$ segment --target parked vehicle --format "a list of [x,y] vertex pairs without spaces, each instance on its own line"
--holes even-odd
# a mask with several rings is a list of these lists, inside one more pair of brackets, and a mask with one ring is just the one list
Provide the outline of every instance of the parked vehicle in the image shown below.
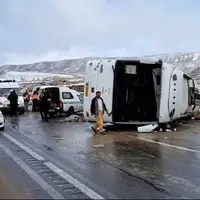
[[[0,109],[0,132],[1,131],[3,131],[5,126],[5,119],[3,114]],[[0,108],[3,106],[1,104]]]
[[18,96],[18,106],[17,110],[21,113],[24,113],[24,101],[23,96],[21,92],[21,89],[18,83],[13,80],[0,80],[0,102],[1,110],[4,112],[9,112],[10,110],[10,103],[7,99],[8,95],[10,94],[10,90],[15,90],[15,91]]
[[94,97],[97,90],[101,91],[102,96],[109,111],[111,112],[110,115],[104,115],[104,121],[108,123],[119,124],[159,124],[166,123],[184,117],[192,115],[199,110],[200,102],[200,87],[199,83],[179,69],[179,68],[156,59],[114,59],[110,60],[101,60],[89,61],[86,65],[84,93],[84,117],[89,121],[96,121],[90,112],[90,106],[92,98]]
[[77,112],[83,112],[83,95],[82,95],[78,92],[74,90],[72,90],[67,87],[61,86],[63,87],[51,86],[41,86],[39,91],[39,95],[41,94],[43,90],[47,90],[50,94],[51,98],[51,107],[49,111],[50,115],[66,113],[66,114],[70,115]]

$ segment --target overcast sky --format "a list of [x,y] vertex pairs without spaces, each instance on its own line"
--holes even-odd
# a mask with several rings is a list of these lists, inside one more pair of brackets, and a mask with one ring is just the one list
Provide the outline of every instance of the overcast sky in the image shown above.
[[136,56],[169,52],[200,51],[200,0],[0,0],[0,65],[7,64],[18,64],[35,62],[47,60],[57,60],[71,58],[90,56]]

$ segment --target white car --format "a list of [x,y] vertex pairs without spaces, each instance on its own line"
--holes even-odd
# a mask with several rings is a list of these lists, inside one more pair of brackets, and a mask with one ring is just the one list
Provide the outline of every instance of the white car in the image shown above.
[[10,90],[15,90],[15,91],[18,96],[18,104],[17,111],[21,112],[19,113],[24,113],[24,99],[22,94],[21,91],[19,84],[14,81],[14,82],[9,80],[5,80],[3,83],[0,78],[0,103],[1,111],[4,112],[10,112],[10,103],[7,98],[9,96],[10,92]]
[[4,116],[1,111],[0,109],[0,131],[3,131],[4,129],[5,124],[5,120]]
[[49,110],[49,114],[52,116],[55,114],[60,114],[65,113],[69,115],[79,112],[83,112],[83,95],[80,94],[80,93],[65,86],[61,87],[62,86],[41,86],[39,92],[39,96],[45,90],[49,92],[51,97],[50,102],[51,105]]

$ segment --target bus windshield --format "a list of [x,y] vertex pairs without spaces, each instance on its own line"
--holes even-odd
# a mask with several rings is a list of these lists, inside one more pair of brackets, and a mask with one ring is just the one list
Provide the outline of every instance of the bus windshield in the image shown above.
[[21,96],[22,95],[20,89],[21,88],[0,88],[0,97],[8,97],[9,93],[10,95],[10,90],[15,90],[16,94],[19,96]]

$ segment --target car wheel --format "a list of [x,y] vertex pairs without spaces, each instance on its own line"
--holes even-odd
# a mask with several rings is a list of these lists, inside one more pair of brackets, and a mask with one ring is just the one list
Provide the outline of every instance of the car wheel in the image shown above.
[[48,113],[48,118],[52,118],[54,115],[54,113]]
[[19,110],[19,114],[24,114],[25,112],[25,110],[21,110],[20,112]]
[[74,107],[70,107],[68,111],[68,116],[70,116],[74,114]]
[[3,131],[4,129],[4,127],[2,127],[1,126],[0,131]]
[[61,111],[60,113],[59,111],[59,115],[61,118],[63,113]]

